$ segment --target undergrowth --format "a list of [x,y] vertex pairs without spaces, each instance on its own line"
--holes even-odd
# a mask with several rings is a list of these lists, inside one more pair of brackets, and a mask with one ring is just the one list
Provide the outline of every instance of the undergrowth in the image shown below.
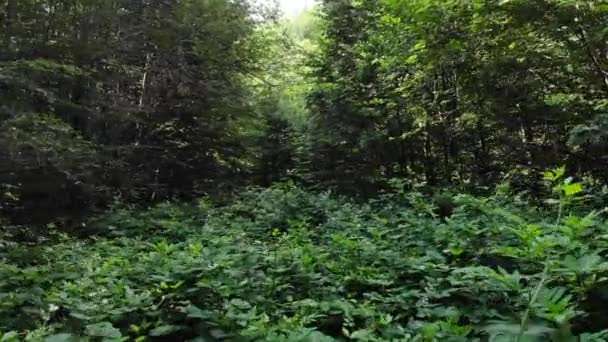
[[544,207],[531,206],[502,188],[492,197],[450,196],[454,208],[445,216],[428,197],[413,192],[392,194],[362,203],[324,193],[312,193],[290,186],[246,190],[228,205],[217,206],[205,198],[195,205],[167,203],[147,210],[117,209],[100,220],[98,237],[82,241],[59,235],[54,242],[27,245],[0,240],[0,341],[340,341],[604,341],[608,336],[608,277],[608,225],[601,212],[583,212],[582,186],[564,178],[563,168],[544,174],[554,193]]

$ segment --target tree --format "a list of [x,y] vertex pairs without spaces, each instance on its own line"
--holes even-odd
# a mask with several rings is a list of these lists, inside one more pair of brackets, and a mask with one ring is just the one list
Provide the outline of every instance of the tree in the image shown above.
[[[257,67],[257,56],[263,48],[253,44],[255,27],[267,17],[256,14],[249,3],[224,0],[197,0],[156,2],[116,0],[31,0],[19,1],[5,0],[0,5],[4,10],[4,28],[0,34],[3,53],[0,57],[1,112],[7,120],[3,133],[12,136],[30,135],[35,142],[48,124],[49,133],[57,131],[57,141],[32,145],[32,154],[21,154],[19,163],[5,171],[13,175],[17,167],[41,167],[41,176],[48,168],[70,174],[66,183],[85,184],[91,197],[102,197],[91,201],[89,208],[108,202],[116,194],[125,200],[146,201],[177,196],[187,198],[218,188],[221,183],[237,182],[247,163],[247,140],[241,138],[241,127],[252,115],[248,90],[244,81]],[[22,182],[12,176],[1,180],[19,200],[19,192],[24,190]],[[62,192],[62,183],[49,178],[49,187],[44,191],[50,199]],[[17,147],[17,141],[11,140],[5,146],[7,156]],[[85,164],[91,166],[87,172],[96,176],[79,177]],[[72,153],[83,149],[82,144],[89,146],[94,153]],[[40,165],[35,156],[48,156],[48,163]],[[22,125],[14,122],[36,122],[35,129]],[[50,207],[45,209],[61,217],[60,211]]]
[[580,172],[598,174],[598,169],[590,166],[598,161],[598,151],[568,144],[569,132],[576,127],[583,127],[601,113],[606,93],[604,72],[606,68],[606,31],[601,23],[607,19],[606,6],[596,1],[446,1],[424,0],[407,2],[387,0],[377,2],[341,1],[324,3],[322,9],[325,26],[322,55],[316,65],[316,90],[310,94],[314,115],[308,141],[310,175],[318,181],[344,188],[367,182],[382,186],[386,179],[393,177],[407,177],[424,181],[429,185],[463,183],[473,186],[495,184],[512,169],[523,168],[547,169],[557,164],[566,164]]

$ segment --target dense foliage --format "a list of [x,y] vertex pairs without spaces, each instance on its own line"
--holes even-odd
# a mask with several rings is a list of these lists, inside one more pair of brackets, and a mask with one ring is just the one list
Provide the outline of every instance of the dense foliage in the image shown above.
[[608,158],[608,5],[602,0],[323,0],[312,10],[290,19],[281,17],[269,0],[0,0],[0,342],[27,341],[557,341],[608,341]]
[[[5,29],[0,32],[3,48],[0,57],[0,116],[2,211],[12,224],[45,224],[56,219],[107,207],[116,196],[127,202],[147,203],[170,198],[195,198],[205,193],[219,193],[246,184],[267,185],[290,178],[314,188],[330,188],[359,195],[372,195],[387,187],[392,178],[406,178],[432,185],[461,184],[472,188],[495,185],[513,170],[543,170],[566,164],[570,174],[606,181],[608,89],[608,7],[600,1],[522,0],[321,1],[314,13],[305,13],[290,21],[277,19],[273,11],[257,2],[218,0],[162,1],[103,1],[3,0]],[[42,209],[30,216],[33,201]]]
[[[103,208],[117,195],[128,201],[147,201],[172,197],[194,196],[236,180],[252,162],[243,148],[249,141],[244,131],[254,113],[244,79],[262,67],[258,63],[258,53],[263,47],[254,34],[259,21],[270,20],[270,15],[260,10],[255,16],[249,3],[220,0],[156,1],[95,0],[91,1],[7,0],[0,3],[4,26],[0,33],[3,44],[0,59],[0,135],[2,168],[0,178],[3,212],[19,223],[45,223],[64,214],[95,208]],[[41,216],[31,215],[31,201],[36,201]]]
[[606,151],[605,122],[608,92],[608,6],[604,1],[550,0],[417,0],[413,1],[381,0],[358,1],[346,0],[322,1],[321,10],[325,23],[325,33],[321,42],[321,52],[314,61],[316,88],[311,97],[312,121],[308,136],[309,165],[307,176],[313,181],[359,191],[362,184],[381,185],[392,177],[418,178],[432,184],[458,182],[479,185],[493,184],[509,171],[520,167],[544,169],[563,164],[582,174],[591,174],[605,180]]
[[0,327],[5,333],[1,341],[36,340],[48,335],[48,341],[69,341],[71,336],[81,336],[87,340],[232,340],[309,341],[355,340],[366,341],[408,341],[469,340],[490,337],[492,341],[574,341],[576,335],[583,341],[599,341],[608,336],[605,307],[608,266],[604,258],[608,249],[608,222],[601,212],[585,213],[581,206],[581,185],[563,179],[563,170],[545,174],[555,185],[555,195],[544,209],[529,207],[526,202],[514,200],[505,186],[494,197],[453,196],[454,213],[443,217],[432,202],[416,192],[386,195],[362,204],[326,193],[313,194],[287,185],[245,191],[228,205],[215,205],[204,198],[196,205],[162,204],[148,210],[119,209],[100,219],[98,237],[83,242],[64,237],[57,242],[31,246],[6,243],[2,247],[0,270]]

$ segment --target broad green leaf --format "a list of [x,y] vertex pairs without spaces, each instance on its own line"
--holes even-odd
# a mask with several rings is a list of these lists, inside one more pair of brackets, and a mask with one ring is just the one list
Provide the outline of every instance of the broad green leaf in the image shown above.
[[[14,342],[19,341],[19,334],[15,331],[12,331],[5,333],[0,336],[0,342]],[[1,331],[0,333],[1,335]]]
[[419,51],[425,49],[426,45],[426,42],[423,40],[421,40],[416,43],[413,48],[414,51]]
[[561,167],[554,169],[553,172],[556,180],[564,176],[566,171],[566,167],[565,166],[561,166]]
[[452,255],[456,256],[460,256],[463,252],[464,254],[464,249],[463,249],[459,247],[451,247],[450,249],[449,247],[449,251]]
[[193,305],[189,305],[185,310],[186,315],[190,318],[196,318],[204,320],[210,319],[213,315],[213,313],[206,310],[203,310]]
[[252,307],[251,304],[241,299],[236,298],[230,301],[231,305],[232,305],[240,309],[246,310],[244,309],[249,309]]
[[85,331],[86,335],[96,337],[120,338],[122,335],[119,329],[114,328],[112,324],[108,322],[103,322],[95,324],[87,325]]
[[181,330],[185,327],[182,326],[174,325],[162,325],[153,329],[149,332],[149,336],[157,337],[166,336],[172,334]]
[[569,197],[576,195],[582,192],[583,190],[582,185],[579,183],[575,183],[571,184],[568,184],[563,186],[563,188],[562,188],[566,196]]
[[566,258],[562,261],[562,265],[566,267],[566,269],[572,272],[582,274],[591,273],[601,271],[608,269],[608,263],[604,262],[602,257],[596,254],[587,254],[577,259],[571,255],[566,256]]
[[66,333],[61,333],[63,334],[58,334],[49,336],[45,338],[44,342],[72,342],[77,340],[72,334]]
[[408,57],[405,61],[406,64],[413,64],[417,63],[418,59],[417,55],[412,55]]

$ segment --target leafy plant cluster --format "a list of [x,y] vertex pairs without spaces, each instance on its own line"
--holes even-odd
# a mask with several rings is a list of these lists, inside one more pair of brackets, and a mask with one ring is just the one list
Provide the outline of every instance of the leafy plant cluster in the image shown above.
[[379,341],[601,341],[608,338],[608,312],[603,304],[608,296],[608,262],[604,261],[608,245],[608,225],[602,213],[583,211],[582,185],[565,178],[563,168],[543,175],[554,191],[544,210],[513,199],[507,187],[488,197],[451,195],[452,213],[444,216],[431,199],[416,192],[392,194],[361,203],[327,193],[311,193],[288,184],[245,191],[228,204],[215,204],[206,198],[188,206],[166,203],[147,210],[119,208],[99,220],[97,236],[86,241],[74,240],[58,233],[53,243],[30,245],[0,241],[0,341],[181,341],[332,341],[336,340]]

